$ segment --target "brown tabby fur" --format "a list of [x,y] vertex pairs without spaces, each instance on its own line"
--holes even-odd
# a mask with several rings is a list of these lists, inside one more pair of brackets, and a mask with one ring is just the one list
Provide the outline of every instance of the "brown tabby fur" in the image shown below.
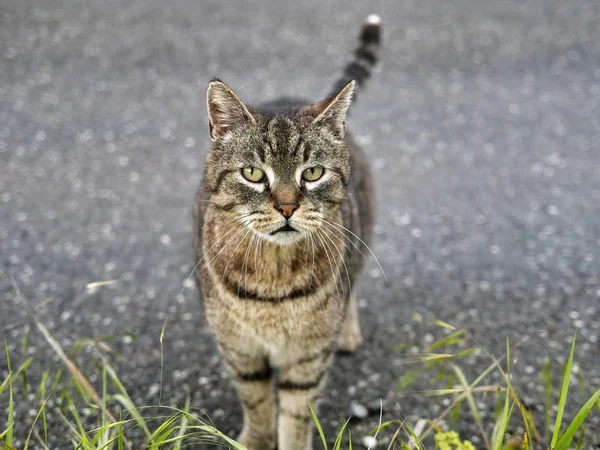
[[[371,235],[373,209],[371,176],[364,155],[345,129],[345,118],[355,86],[354,80],[326,99],[313,105],[282,100],[258,110],[248,107],[221,81],[213,81],[209,86],[207,95],[212,146],[207,158],[206,171],[196,202],[197,234],[197,274],[201,287],[207,321],[232,374],[244,413],[244,426],[238,440],[250,450],[308,450],[312,448],[312,420],[308,404],[316,404],[334,350],[354,351],[362,341],[354,292],[356,282],[362,269]],[[324,174],[319,181],[305,182],[299,177],[303,169],[316,166],[324,168]],[[246,167],[258,167],[267,174],[258,184],[245,180],[241,171]],[[362,37],[361,48],[373,52],[372,65],[379,42]],[[279,408],[274,401],[273,370],[278,370]],[[281,205],[296,205],[293,214],[286,218]],[[276,231],[287,224],[298,231]]]

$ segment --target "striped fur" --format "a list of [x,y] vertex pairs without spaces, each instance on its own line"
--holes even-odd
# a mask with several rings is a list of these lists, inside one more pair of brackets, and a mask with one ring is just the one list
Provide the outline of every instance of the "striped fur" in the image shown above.
[[[382,30],[379,16],[373,14],[369,16],[363,25],[359,37],[359,44],[354,53],[354,57],[352,61],[345,66],[343,74],[334,85],[333,92],[341,90],[348,80],[353,79],[357,82],[358,86],[362,88],[367,79],[371,76],[374,68],[379,59],[382,36]],[[354,99],[356,102],[356,91]]]
[[[207,97],[212,145],[207,158],[205,176],[196,201],[196,231],[197,277],[200,282],[206,317],[234,380],[244,413],[244,426],[238,440],[250,450],[308,450],[312,448],[312,419],[307,404],[315,404],[326,381],[328,368],[335,350],[354,351],[362,341],[354,292],[370,243],[373,213],[371,177],[364,155],[345,129],[345,119],[355,87],[355,81],[345,82],[331,96],[315,104],[280,100],[257,108],[248,107],[222,82],[215,80],[209,84]],[[363,28],[356,64],[374,63],[379,42],[379,26],[369,21]],[[260,181],[251,181],[243,177],[243,168],[259,168],[265,175]],[[345,70],[360,86],[369,74],[352,68],[352,64]],[[322,177],[313,181],[302,178],[303,170],[323,167]],[[273,371],[279,372],[277,385],[279,405],[275,404]]]

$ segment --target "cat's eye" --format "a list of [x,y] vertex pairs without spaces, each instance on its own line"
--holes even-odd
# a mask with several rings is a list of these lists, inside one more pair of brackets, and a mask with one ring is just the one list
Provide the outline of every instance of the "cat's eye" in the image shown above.
[[242,169],[242,176],[249,181],[258,183],[259,182],[263,181],[263,180],[265,176],[265,172],[262,170],[256,167],[247,167]]
[[321,178],[324,173],[324,168],[319,166],[314,166],[316,167],[311,167],[303,171],[302,176],[303,179],[310,182],[315,181],[316,181]]

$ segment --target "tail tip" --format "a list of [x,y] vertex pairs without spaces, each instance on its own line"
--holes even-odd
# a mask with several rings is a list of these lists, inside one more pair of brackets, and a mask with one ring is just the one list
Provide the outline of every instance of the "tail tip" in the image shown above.
[[371,25],[380,25],[381,23],[381,18],[379,15],[375,14],[370,14],[366,19],[366,24]]
[[381,19],[379,15],[375,14],[370,14],[366,19],[362,27],[360,35],[360,41],[364,44],[373,44],[380,45],[381,41],[382,28],[381,23]]

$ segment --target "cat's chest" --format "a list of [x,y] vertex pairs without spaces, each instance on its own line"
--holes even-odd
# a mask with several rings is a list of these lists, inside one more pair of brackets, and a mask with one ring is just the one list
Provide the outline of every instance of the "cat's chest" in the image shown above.
[[274,361],[283,364],[286,358],[291,357],[301,351],[296,348],[298,342],[321,342],[331,340],[338,328],[337,324],[342,320],[345,301],[340,290],[336,288],[333,281],[327,281],[309,293],[287,294],[283,293],[277,298],[277,291],[265,290],[262,298],[249,297],[244,293],[233,290],[224,283],[213,285],[213,297],[207,299],[211,306],[207,309],[213,326],[220,329],[233,329],[248,339],[248,345],[253,346],[257,343],[269,353]]
[[238,243],[230,252],[209,251],[211,259],[209,269],[214,282],[220,285],[222,289],[244,300],[259,302],[278,302],[309,297],[316,294],[325,285],[339,278],[339,271],[344,265],[342,252],[333,252],[308,242],[289,248],[279,248],[247,237]]

